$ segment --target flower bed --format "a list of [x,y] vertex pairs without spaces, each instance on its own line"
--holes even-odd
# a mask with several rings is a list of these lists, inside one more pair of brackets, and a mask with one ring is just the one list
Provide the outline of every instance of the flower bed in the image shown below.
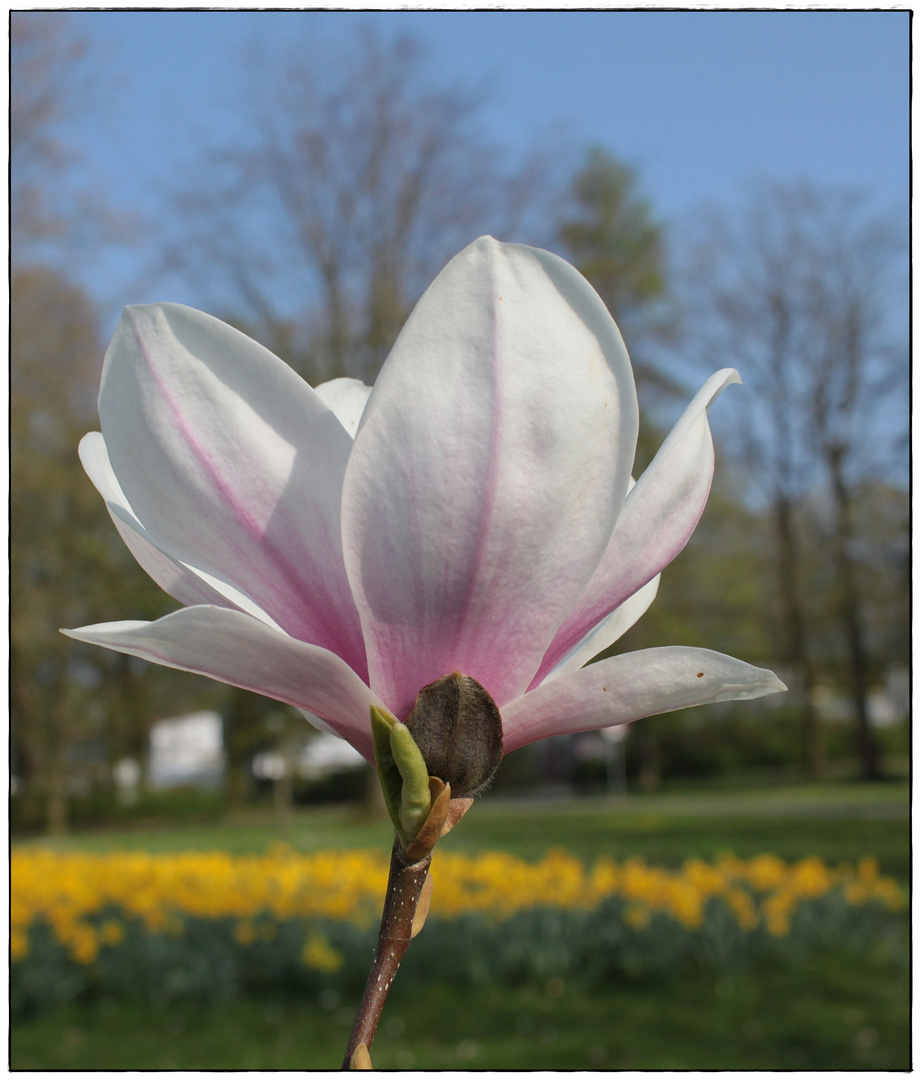
[[[185,998],[220,1000],[266,985],[309,993],[360,991],[374,944],[388,861],[381,853],[354,851],[300,854],[280,846],[262,856],[234,856],[219,852],[154,855],[132,852],[103,855],[18,851],[11,856],[11,1008],[17,1014],[96,993],[161,1001]],[[600,858],[590,865],[560,850],[533,863],[499,852],[470,856],[438,852],[430,919],[406,957],[406,978],[477,982],[559,977],[594,985],[616,975],[663,973],[685,964],[733,965],[772,955],[788,959],[822,947],[866,949],[887,941],[897,950],[905,901],[897,882],[881,876],[873,859],[831,868],[816,857],[789,864],[770,854],[743,861],[728,854],[711,863],[691,859],[677,870]]]

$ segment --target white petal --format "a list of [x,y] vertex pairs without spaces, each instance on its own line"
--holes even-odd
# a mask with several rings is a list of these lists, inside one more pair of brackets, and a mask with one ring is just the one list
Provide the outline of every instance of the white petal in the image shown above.
[[535,685],[608,613],[617,608],[672,561],[687,543],[704,509],[712,480],[714,459],[712,438],[706,412],[726,386],[741,381],[735,369],[723,369],[709,378],[682,415],[653,460],[629,494],[609,544],[582,597],[558,631],[531,685]]
[[315,389],[316,394],[334,413],[350,436],[354,439],[372,388],[357,379],[342,377],[318,385]]
[[546,737],[628,723],[643,717],[717,701],[748,700],[787,689],[771,671],[753,666],[723,654],[704,649],[681,647],[666,647],[633,652],[603,660],[549,682],[517,699],[502,709],[503,745],[506,752]]
[[196,673],[282,701],[319,716],[369,760],[373,761],[369,706],[382,703],[339,657],[325,649],[300,642],[242,612],[220,607],[201,606],[185,608],[154,622],[127,621],[101,624],[63,631],[68,636],[180,670]]
[[551,254],[483,237],[453,259],[419,301],[372,390],[347,469],[343,497],[343,545],[350,581],[361,614],[373,685],[396,714],[404,717],[421,686],[458,668],[481,682],[500,705],[526,688],[561,621],[583,591],[607,543],[627,487],[636,438],[637,412],[632,372],[619,332],[598,296],[572,267]]
[[209,604],[234,607],[247,612],[273,626],[277,625],[249,598],[230,585],[191,567],[158,548],[131,508],[118,483],[109,461],[104,439],[101,433],[91,431],[79,443],[80,460],[89,478],[105,500],[110,515],[121,537],[140,565],[163,590],[185,605]]
[[300,712],[309,723],[320,731],[336,736],[338,738],[344,738],[332,726],[314,714],[301,708]]
[[352,442],[338,420],[304,381],[272,354],[221,321],[179,305],[167,304],[127,308],[107,353],[98,407],[112,468],[129,505],[159,550],[222,581],[230,582],[294,637],[334,650],[362,673],[365,668],[363,643],[341,556],[339,509],[342,477]]
[[594,628],[561,660],[549,672],[542,681],[546,682],[582,667],[590,660],[614,643],[642,617],[655,598],[660,582],[659,574],[604,619]]

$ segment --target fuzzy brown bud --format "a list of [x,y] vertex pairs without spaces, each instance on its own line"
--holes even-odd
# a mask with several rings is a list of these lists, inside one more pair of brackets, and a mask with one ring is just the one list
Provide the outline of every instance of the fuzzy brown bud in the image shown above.
[[422,688],[419,692],[412,712],[406,723],[425,761],[429,774],[449,783],[454,798],[474,795],[489,783],[497,770],[503,754],[501,717],[497,706],[485,688],[470,676],[455,672]]

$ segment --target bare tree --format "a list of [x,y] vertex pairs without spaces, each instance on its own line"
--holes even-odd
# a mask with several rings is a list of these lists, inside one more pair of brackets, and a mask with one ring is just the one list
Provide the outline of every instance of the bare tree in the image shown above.
[[[824,200],[815,190],[801,190],[790,210],[802,219],[805,236],[802,281],[804,316],[811,330],[803,340],[802,360],[814,375],[809,400],[809,441],[825,468],[830,489],[831,517],[830,550],[837,572],[838,604],[847,646],[858,750],[865,779],[881,775],[879,749],[871,731],[868,702],[869,664],[863,598],[855,549],[858,539],[854,514],[859,485],[872,473],[872,446],[877,438],[907,430],[908,342],[892,341],[887,321],[893,265],[904,249],[904,242],[892,222],[864,217],[856,195]],[[906,262],[901,268],[907,280]]]
[[12,739],[27,794],[44,801],[46,823],[51,831],[62,831],[66,818],[66,760],[76,734],[80,681],[73,681],[73,645],[59,634],[59,627],[81,623],[88,612],[85,571],[97,538],[85,529],[97,510],[91,486],[81,476],[74,449],[93,409],[89,373],[96,370],[98,346],[92,309],[82,294],[48,270],[14,271],[12,282],[11,359],[11,657]]
[[286,57],[250,57],[248,68],[252,88],[239,108],[241,127],[230,147],[213,148],[189,169],[196,186],[175,193],[181,232],[167,243],[166,266],[210,285],[212,310],[222,311],[313,380],[348,375],[373,378],[417,296],[451,255],[484,231],[518,239],[526,213],[545,186],[546,166],[534,157],[524,168],[506,169],[500,153],[482,138],[475,123],[481,96],[458,87],[440,85],[427,79],[419,48],[409,39],[385,41],[366,28],[334,48],[320,52],[308,42],[297,42]]
[[15,265],[43,263],[64,266],[69,258],[83,257],[102,241],[120,237],[127,223],[105,208],[97,187],[76,180],[74,171],[81,158],[67,128],[82,113],[99,105],[108,76],[98,54],[78,31],[73,15],[62,11],[13,11],[10,16],[10,160],[11,256]]
[[[42,816],[49,831],[60,832],[66,827],[69,775],[76,746],[95,740],[99,784],[109,785],[106,767],[127,753],[144,762],[148,729],[154,717],[151,687],[165,684],[157,668],[72,642],[59,629],[107,620],[128,592],[138,617],[158,617],[172,604],[139,568],[121,542],[100,499],[78,462],[77,443],[95,424],[95,396],[102,356],[94,308],[84,293],[53,269],[33,267],[14,269],[11,281],[10,465],[11,738],[17,778],[33,819]],[[167,707],[181,705],[186,694],[175,692],[176,680],[168,676]]]
[[798,677],[807,770],[817,776],[822,766],[821,734],[813,702],[816,673],[810,623],[810,583],[803,579],[799,508],[821,488],[828,494],[829,518],[828,552],[836,571],[839,625],[856,721],[856,745],[863,777],[880,775],[879,752],[869,723],[867,655],[858,569],[855,557],[854,494],[860,484],[892,474],[907,426],[907,360],[898,296],[905,283],[904,242],[897,221],[875,214],[859,194],[801,184],[757,188],[740,214],[713,214],[694,250],[687,281],[691,297],[690,320],[707,363],[732,363],[740,369],[749,388],[737,438],[752,475],[770,501],[774,522],[777,575],[787,661]]
[[68,103],[74,98],[74,81],[79,81],[86,45],[72,33],[72,23],[65,19],[44,17],[40,14],[13,12],[10,25],[11,63],[10,81],[11,191],[14,254],[21,244],[62,233],[66,226],[48,198],[48,181],[66,168],[73,158],[58,136],[58,128],[67,117]]
[[11,742],[17,779],[31,819],[42,817],[51,832],[65,829],[76,744],[95,739],[100,776],[105,783],[105,744],[111,755],[130,753],[143,760],[151,707],[141,694],[158,675],[147,677],[134,662],[76,645],[58,630],[110,618],[118,591],[130,583],[138,614],[163,614],[161,595],[125,551],[96,492],[80,467],[76,448],[81,436],[97,424],[95,402],[103,351],[94,303],[67,275],[68,263],[117,232],[113,219],[74,169],[80,158],[67,125],[99,102],[101,59],[81,36],[73,16],[65,12],[20,11],[11,13],[10,148],[11,227],[10,412]]

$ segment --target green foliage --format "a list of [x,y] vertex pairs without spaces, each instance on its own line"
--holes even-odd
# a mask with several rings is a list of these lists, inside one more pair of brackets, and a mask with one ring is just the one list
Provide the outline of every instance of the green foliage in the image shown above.
[[[800,761],[799,718],[794,708],[742,710],[717,706],[705,710],[686,710],[656,718],[655,737],[660,779],[727,776],[733,774],[741,776],[755,772],[796,774]],[[627,739],[627,776],[635,776],[639,768],[637,739]],[[838,739],[837,753],[829,757],[850,758],[850,748],[846,740]]]
[[[76,828],[87,828],[104,826],[126,826],[140,821],[169,822],[173,828],[185,826],[197,822],[218,822],[228,810],[224,791],[192,786],[180,786],[163,790],[153,789],[138,791],[130,803],[120,799],[118,793],[110,783],[99,783],[80,795],[71,795],[68,801],[69,823]],[[40,815],[34,813],[34,806],[19,794],[10,798],[10,826],[16,834],[41,833],[43,821]]]
[[665,253],[661,228],[654,218],[650,202],[638,192],[637,176],[633,170],[599,147],[590,147],[582,169],[571,184],[575,215],[559,225],[560,237],[581,273],[590,280],[616,318],[663,296],[665,292]]
[[582,167],[572,179],[568,200],[556,230],[566,256],[592,284],[616,320],[628,346],[640,387],[660,392],[674,393],[675,383],[651,360],[650,347],[674,337],[674,320],[668,308],[668,288],[665,234],[662,224],[656,219],[651,203],[642,193],[636,172],[598,146],[588,148]]

